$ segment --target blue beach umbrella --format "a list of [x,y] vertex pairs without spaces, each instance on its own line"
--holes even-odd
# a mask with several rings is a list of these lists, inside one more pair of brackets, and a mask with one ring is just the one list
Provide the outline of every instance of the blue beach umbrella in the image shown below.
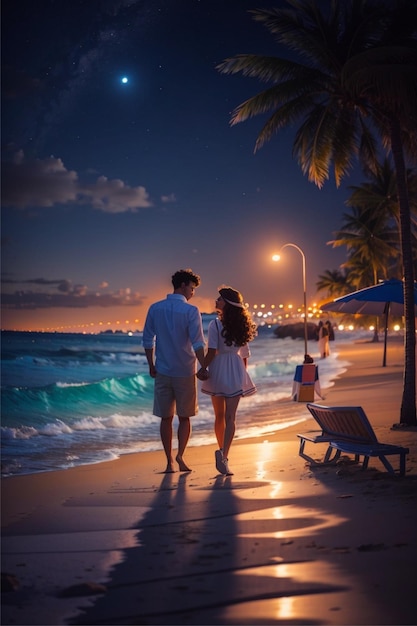
[[[403,282],[396,279],[390,279],[364,289],[359,290],[338,298],[331,302],[327,303],[321,307],[321,311],[329,311],[350,314],[359,314],[380,316],[385,315],[385,329],[383,366],[386,366],[386,352],[388,321],[388,315],[399,316],[404,316],[404,305]],[[414,285],[414,309],[415,315],[417,318],[417,282]]]

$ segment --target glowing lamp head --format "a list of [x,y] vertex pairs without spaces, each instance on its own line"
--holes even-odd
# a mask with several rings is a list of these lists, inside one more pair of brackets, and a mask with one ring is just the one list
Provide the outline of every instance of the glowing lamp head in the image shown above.
[[272,255],[272,259],[275,263],[276,262],[280,261],[280,256],[279,254],[276,254]]

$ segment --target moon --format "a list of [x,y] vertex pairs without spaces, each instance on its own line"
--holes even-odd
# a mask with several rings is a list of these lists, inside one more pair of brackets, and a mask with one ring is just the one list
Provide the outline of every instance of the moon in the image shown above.
[[129,80],[127,76],[123,76],[122,78],[121,76],[121,82],[122,84],[126,84],[130,81]]

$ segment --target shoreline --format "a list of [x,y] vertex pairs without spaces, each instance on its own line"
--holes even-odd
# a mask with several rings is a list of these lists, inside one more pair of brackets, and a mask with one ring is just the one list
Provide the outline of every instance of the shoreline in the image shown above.
[[[96,401],[88,413],[88,406],[81,403],[80,413],[77,417],[77,403],[72,404],[73,398],[70,394],[65,404],[55,396],[56,391],[51,388],[51,406],[38,397],[38,387],[35,392],[35,398],[29,399],[24,392],[16,397],[9,398],[9,385],[13,388],[13,375],[6,385],[4,404],[5,414],[2,457],[2,477],[7,477],[41,472],[65,470],[81,465],[95,464],[115,459],[125,454],[160,450],[159,419],[151,415],[152,405],[143,406],[141,398],[138,406],[135,401],[135,384],[129,394],[124,393],[119,407],[114,401],[119,390],[113,390],[111,404],[102,411]],[[239,408],[239,439],[258,436],[274,430],[274,424],[270,425],[269,403],[273,401],[290,406],[289,422],[293,421],[296,407],[290,400],[295,366],[291,366],[292,350],[296,351],[300,342],[289,340],[294,346],[285,347],[286,342],[275,341],[269,332],[257,348],[258,357],[266,350],[272,353],[265,358],[273,360],[277,349],[277,372],[272,361],[270,376],[265,376],[263,371],[265,364],[262,359],[254,364],[256,373],[260,367],[259,393],[252,397],[242,399]],[[214,442],[212,407],[210,398],[199,392],[200,412],[192,421],[193,432],[189,442],[190,447],[205,445]],[[320,370],[322,384],[329,384],[329,377],[346,366],[334,353]],[[29,425],[25,418],[12,417],[20,402],[29,410],[33,399],[35,416],[26,432],[22,424]],[[280,361],[280,350],[288,351],[289,371]],[[60,374],[49,379],[55,381],[54,385],[68,387],[71,393],[72,384],[60,383]],[[28,388],[24,382],[16,379],[14,383],[24,390]],[[44,413],[51,416],[49,420],[37,417]],[[127,394],[134,400],[129,403],[125,403]],[[130,422],[131,412],[138,423]],[[105,395],[108,391],[103,387],[100,391]],[[75,397],[76,402],[81,402],[81,397]],[[275,343],[284,345],[275,349]],[[9,420],[6,416],[9,410],[11,415]],[[89,402],[88,390],[85,399]],[[279,374],[282,366],[284,374]],[[112,433],[114,424],[117,429]],[[56,413],[60,418],[53,418]]]
[[[2,477],[65,469],[80,465],[93,464],[114,459],[125,453],[160,450],[159,419],[152,415],[152,384],[144,360],[134,352],[133,360],[128,354],[134,345],[131,341],[118,343],[96,342],[95,336],[74,346],[75,351],[82,350],[81,367],[73,374],[73,353],[69,353],[68,371],[59,360],[42,361],[43,350],[52,350],[52,355],[60,354],[59,349],[71,346],[70,336],[61,342],[52,337],[51,343],[38,338],[33,342],[23,344],[29,358],[13,360],[2,378],[4,387],[3,410],[4,414],[2,438]],[[269,328],[257,337],[252,363],[252,375],[257,377],[258,393],[241,401],[239,409],[239,437],[257,436],[262,432],[257,426],[266,426],[263,431],[272,430],[257,419],[253,429],[253,414],[259,404],[277,401],[281,398],[290,399],[295,365],[301,358],[301,341],[275,339]],[[200,412],[192,421],[193,433],[188,445],[197,446],[213,443],[212,413],[211,398],[199,392]],[[328,377],[344,366],[334,353],[320,370],[322,383],[329,383]],[[8,347],[18,355],[20,348],[18,343]],[[337,341],[350,341],[350,332]],[[113,350],[121,355],[114,359]],[[96,357],[100,363],[96,372]]]
[[[380,441],[410,447],[405,478],[391,477],[377,459],[371,459],[366,472],[347,462],[334,467],[310,468],[298,454],[297,432],[311,428],[307,422],[253,438],[235,439],[229,458],[234,477],[218,476],[214,467],[214,444],[187,448],[186,459],[194,471],[187,473],[163,474],[164,456],[162,451],[130,453],[115,460],[43,473],[2,478],[2,570],[17,579],[17,590],[2,594],[2,624],[186,624],[321,623],[344,624],[415,624],[412,583],[417,546],[414,526],[417,485],[417,430],[391,429],[399,419],[403,370],[403,344],[389,341],[386,368],[381,366],[383,343],[362,342],[337,346],[348,367],[325,392],[321,405],[362,405]],[[285,410],[307,412],[304,403],[290,402]],[[283,409],[283,403],[264,406],[270,412]]]

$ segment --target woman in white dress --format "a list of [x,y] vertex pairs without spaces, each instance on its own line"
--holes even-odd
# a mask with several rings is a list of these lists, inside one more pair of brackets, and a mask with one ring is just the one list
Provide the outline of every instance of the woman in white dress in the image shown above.
[[228,465],[228,455],[235,432],[235,421],[238,405],[241,397],[256,393],[256,388],[247,371],[247,360],[250,355],[248,344],[256,335],[256,326],[252,321],[251,317],[244,304],[242,295],[236,290],[227,286],[221,286],[219,290],[219,296],[215,303],[219,315],[218,319],[211,321],[208,328],[208,350],[205,359],[205,366],[208,370],[209,378],[203,381],[201,392],[211,395],[215,418],[215,434],[220,449],[215,452],[216,468],[223,474],[232,475]]

